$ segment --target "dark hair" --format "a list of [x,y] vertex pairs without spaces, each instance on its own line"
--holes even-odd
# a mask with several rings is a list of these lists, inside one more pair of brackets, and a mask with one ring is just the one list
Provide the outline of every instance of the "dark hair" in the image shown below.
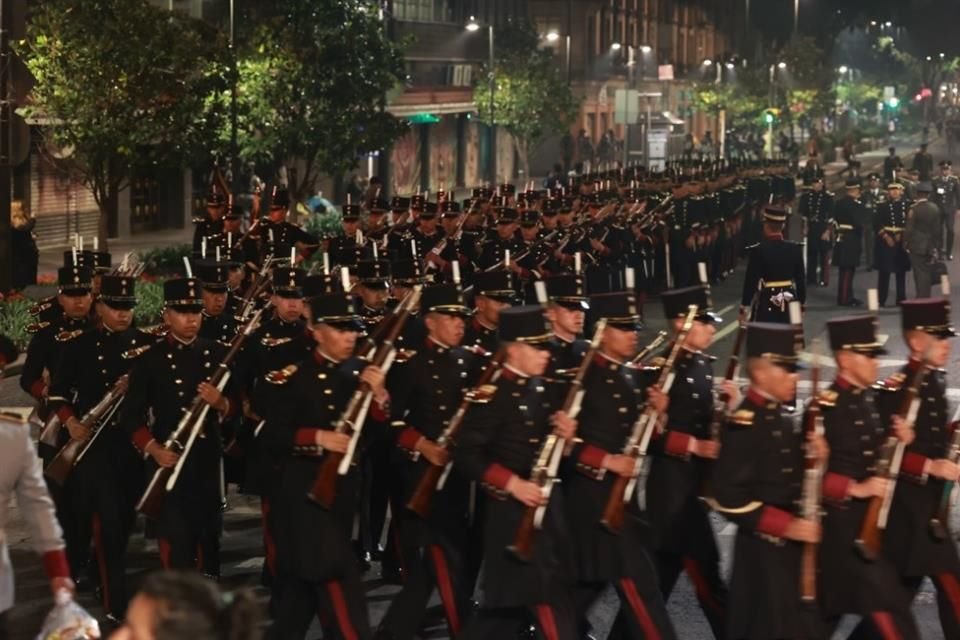
[[251,592],[244,590],[233,593],[222,594],[215,584],[198,574],[178,571],[161,571],[150,574],[144,581],[138,593],[157,602],[154,626],[155,640],[179,640],[183,638],[194,640],[261,640],[263,632],[259,607]]

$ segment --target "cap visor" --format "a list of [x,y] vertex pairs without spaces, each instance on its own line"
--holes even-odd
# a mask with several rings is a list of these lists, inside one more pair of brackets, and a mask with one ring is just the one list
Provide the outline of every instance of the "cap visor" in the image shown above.
[[280,289],[276,289],[274,293],[278,296],[282,298],[293,299],[303,298],[304,296],[302,289],[298,288],[294,289],[282,288]]
[[327,322],[322,319],[318,319],[314,322],[325,324],[341,331],[348,331],[363,332],[365,328],[362,322],[359,318],[351,320],[340,320]]
[[199,313],[202,311],[203,307],[202,303],[198,301],[196,304],[176,304],[168,305],[168,308],[180,313]]
[[717,324],[721,324],[723,321],[722,317],[717,314],[713,312],[707,312],[698,315],[694,318],[699,322]]
[[120,310],[130,310],[134,308],[137,303],[135,299],[121,299],[101,298],[101,302],[113,309]]

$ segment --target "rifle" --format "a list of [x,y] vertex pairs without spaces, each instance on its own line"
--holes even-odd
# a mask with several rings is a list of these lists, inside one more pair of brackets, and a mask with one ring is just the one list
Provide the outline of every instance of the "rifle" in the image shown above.
[[[329,451],[325,453],[307,497],[326,510],[332,508],[337,494],[337,478],[347,474],[355,456],[356,449],[373,396],[373,389],[363,381],[354,392],[335,428],[335,432],[350,435],[350,442],[345,453]],[[411,309],[419,302],[422,286],[416,286],[405,298],[401,305],[402,311],[391,323],[389,329],[370,360],[371,365],[380,367],[384,373],[388,371],[397,353],[395,343],[411,314]]]
[[[564,451],[564,442],[554,433],[550,433],[545,439],[539,450],[536,460],[530,475],[530,481],[536,483],[540,488],[544,501],[542,505],[525,508],[513,542],[508,548],[509,552],[520,561],[528,562],[532,561],[535,541],[535,531],[542,529],[544,517],[553,487],[557,481],[557,474]],[[601,319],[596,324],[593,336],[568,390],[561,412],[575,419],[580,411],[584,394],[583,383],[588,369],[599,347],[600,340],[606,325],[606,319]]]
[[[945,540],[949,532],[948,525],[953,492],[956,485],[955,481],[945,481],[941,498],[936,511],[929,524],[932,537],[938,541]],[[945,458],[955,463],[960,462],[960,427],[955,420],[953,434],[946,453]]]
[[[655,408],[648,403],[644,407],[635,423],[630,437],[625,444],[622,453],[635,460],[634,472],[630,477],[616,476],[613,483],[602,517],[601,523],[610,533],[619,534],[623,526],[625,505],[629,502],[645,465],[649,444],[657,425],[660,416]],[[658,379],[656,384],[664,393],[668,393],[674,379],[673,367],[687,335],[691,329],[698,309],[697,305],[690,305],[682,326],[676,337],[675,341]]]
[[654,339],[647,346],[643,347],[637,355],[631,360],[631,364],[635,365],[639,365],[656,349],[664,342],[668,334],[667,331],[660,330]]
[[[181,454],[175,467],[159,467],[154,473],[145,491],[137,505],[137,510],[152,519],[158,519],[162,511],[164,500],[167,493],[172,491],[193,445],[203,428],[210,406],[198,394],[184,411],[183,415],[173,433],[168,437],[163,447]],[[252,334],[265,310],[260,308],[234,338],[228,351],[223,360],[207,381],[222,391],[230,377],[229,366],[240,351],[246,339]]]
[[[501,348],[492,358],[485,368],[475,387],[466,394],[447,426],[437,441],[437,445],[447,450],[452,448],[457,434],[462,425],[470,405],[489,402],[490,396],[486,388],[497,381],[502,370],[501,366],[506,352]],[[405,507],[425,520],[429,516],[432,499],[436,491],[442,490],[452,468],[452,461],[445,466],[429,465],[421,475],[414,491]]]
[[478,201],[474,200],[470,207],[458,221],[455,231],[449,236],[444,236],[430,251],[424,259],[424,272],[428,273],[434,269],[438,268],[435,262],[429,259],[432,255],[437,258],[442,254],[450,240],[459,240],[462,230],[467,219],[472,213]]
[[[814,444],[808,441],[805,450],[805,470],[801,501],[802,518],[819,523],[821,515],[821,487],[823,467],[816,454]],[[820,368],[819,355],[819,341],[814,347],[815,358],[811,373],[812,395],[804,419],[804,430],[806,434],[822,435],[824,431],[822,415],[818,397]],[[816,602],[817,543],[804,543],[802,554],[800,584],[801,600],[806,603]]]
[[384,315],[374,328],[358,346],[355,350],[355,355],[366,360],[370,360],[378,348],[384,337],[388,334],[399,317],[405,312],[412,312],[414,304],[414,298],[411,297],[411,292],[404,297],[397,306]]
[[[853,544],[864,560],[874,561],[880,553],[883,532],[886,526],[890,508],[905,448],[905,444],[891,433],[882,447],[877,462],[877,475],[888,479],[888,487],[884,496],[871,498],[857,538]],[[896,414],[912,425],[916,419],[921,402],[919,390],[929,369],[925,362],[913,376]]]

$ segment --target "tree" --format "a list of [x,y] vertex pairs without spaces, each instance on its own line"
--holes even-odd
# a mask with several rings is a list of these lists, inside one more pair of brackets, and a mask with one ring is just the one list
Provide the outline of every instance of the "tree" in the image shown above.
[[[300,201],[312,192],[321,173],[337,176],[357,166],[360,155],[385,147],[403,132],[403,125],[385,110],[387,92],[405,79],[401,48],[389,38],[375,2],[351,0],[284,0],[263,4],[259,25],[238,53],[238,148],[242,160],[276,166],[291,164],[296,166],[296,180],[289,185],[293,201]],[[229,149],[230,130],[225,125],[220,132],[221,148]],[[213,99],[225,112],[230,96],[224,92]]]
[[566,132],[576,115],[578,108],[570,88],[550,50],[537,48],[538,37],[534,27],[527,22],[510,22],[499,31],[494,72],[494,106],[492,115],[488,106],[490,102],[489,68],[485,67],[475,86],[474,97],[482,123],[500,125],[511,135],[524,175],[529,176],[529,155],[545,137]]
[[204,109],[206,96],[223,83],[226,47],[223,37],[198,21],[153,6],[145,0],[54,0],[38,4],[29,22],[26,40],[17,43],[17,50],[36,79],[25,114],[47,123],[42,132],[56,147],[70,152],[68,166],[92,192],[99,209],[99,235],[101,246],[106,246],[109,213],[116,211],[119,192],[129,185],[132,173],[139,167],[176,165],[189,160],[213,138],[217,116]]

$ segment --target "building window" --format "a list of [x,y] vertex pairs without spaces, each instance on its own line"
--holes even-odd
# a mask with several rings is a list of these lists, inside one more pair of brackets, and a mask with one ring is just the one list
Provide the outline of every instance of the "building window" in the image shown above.
[[449,0],[394,0],[393,5],[395,19],[419,22],[450,22],[452,18]]

